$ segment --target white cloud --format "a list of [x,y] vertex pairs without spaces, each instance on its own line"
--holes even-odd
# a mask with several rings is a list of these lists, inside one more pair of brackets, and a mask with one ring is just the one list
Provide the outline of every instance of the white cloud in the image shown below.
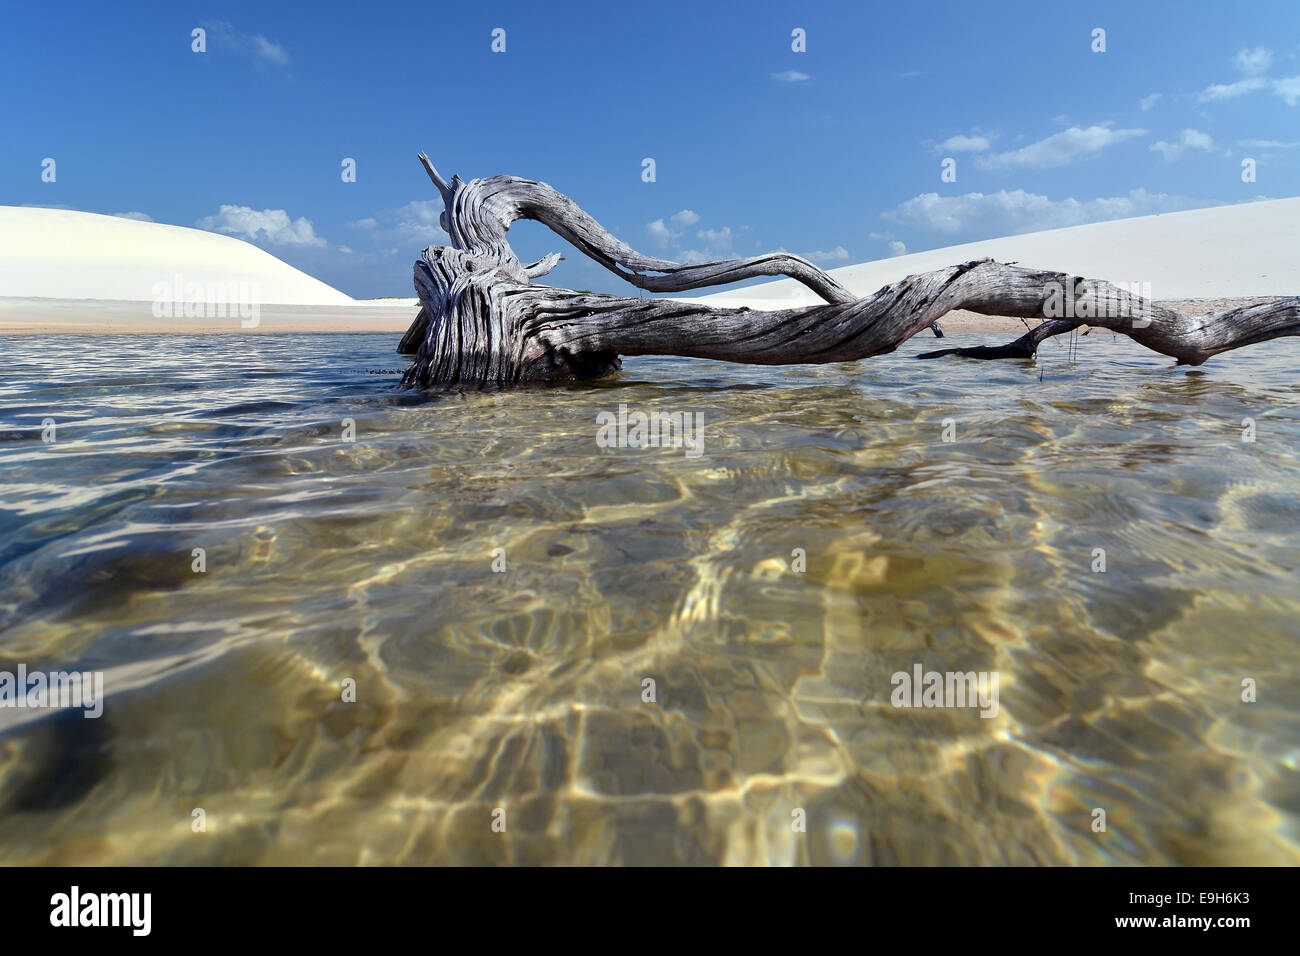
[[957,196],[941,196],[935,193],[919,195],[882,214],[886,220],[947,237],[962,235],[974,239],[1038,231],[1088,223],[1201,207],[1210,203],[1183,197],[1149,193],[1138,188],[1125,196],[1105,197],[1082,201],[1072,198],[1052,200],[1045,196],[1018,190],[987,194],[973,193]]
[[379,226],[378,221],[373,217],[367,217],[362,219],[356,220],[348,223],[349,228],[364,230],[374,230]]
[[732,232],[730,227],[724,227],[719,230],[706,229],[697,232],[697,238],[704,240],[704,247],[700,249],[684,249],[679,251],[676,256],[679,261],[690,263],[695,263],[728,258],[732,256]]
[[672,232],[667,226],[663,218],[650,222],[645,228],[654,241],[661,245],[667,245],[677,234]]
[[898,240],[894,240],[889,242],[890,257],[895,257],[907,254],[906,244]]
[[1143,129],[1111,129],[1106,126],[1094,125],[1086,128],[1072,127],[1017,150],[981,157],[977,161],[982,168],[991,169],[1031,168],[1043,169],[1067,165],[1078,159],[1092,156],[1109,146],[1148,133]]
[[1290,106],[1295,106],[1300,100],[1300,75],[1272,81],[1272,90]]
[[1213,84],[1207,87],[1199,96],[1200,102],[1219,102],[1235,98],[1264,88],[1268,85],[1268,81],[1260,77],[1254,77],[1227,84]]
[[668,217],[667,222],[662,218],[647,224],[646,229],[653,241],[661,248],[667,248],[676,244],[683,234],[683,230],[699,222],[701,217],[692,210],[684,209]]
[[202,218],[195,223],[198,228],[276,245],[297,246],[326,246],[326,240],[316,236],[311,221],[301,217],[292,221],[284,209],[267,209],[258,211],[246,206],[227,205],[222,204],[217,215]]
[[[669,217],[667,221],[661,218],[646,225],[646,231],[655,244],[666,256],[681,262],[694,263],[731,257],[732,253],[733,234],[730,227],[725,226],[720,229],[705,229],[697,231],[696,238],[703,240],[703,248],[687,249],[683,247],[683,230],[699,222],[700,216],[691,210],[685,209]],[[742,226],[739,231],[745,231],[750,227]]]
[[1143,98],[1139,103],[1141,110],[1145,112],[1149,111],[1157,105],[1164,96],[1160,93],[1155,93]]
[[775,73],[771,74],[773,79],[783,82],[791,83],[805,81],[811,78],[808,74],[793,70],[790,70],[779,73]]
[[1283,149],[1300,148],[1300,142],[1289,142],[1274,140],[1253,139],[1237,140],[1237,146],[1249,148],[1272,149]]
[[990,142],[985,136],[976,136],[954,135],[937,146],[937,151],[944,152],[981,152],[990,149]]
[[146,222],[153,222],[152,217],[142,212],[134,211],[130,212],[121,212],[111,214],[115,217]]
[[806,254],[804,258],[816,262],[841,261],[849,260],[849,252],[841,245],[837,245],[833,250],[827,251],[814,251]]
[[1193,129],[1184,129],[1178,141],[1173,143],[1162,141],[1152,144],[1149,148],[1162,154],[1167,162],[1177,158],[1186,149],[1196,149],[1208,151],[1214,149],[1214,142],[1209,135]]
[[1294,106],[1300,103],[1300,75],[1273,79],[1260,76],[1252,76],[1227,84],[1212,84],[1200,93],[1198,98],[1200,102],[1220,102],[1237,98],[1247,94],[1263,90],[1269,90],[1279,97],[1289,106]]
[[1234,57],[1234,64],[1240,72],[1250,75],[1254,75],[1266,73],[1272,65],[1273,59],[1273,52],[1263,47],[1257,47],[1253,49],[1242,49]]

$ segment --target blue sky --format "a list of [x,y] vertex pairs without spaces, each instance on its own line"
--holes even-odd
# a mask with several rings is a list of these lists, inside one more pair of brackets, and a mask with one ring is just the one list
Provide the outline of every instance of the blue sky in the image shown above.
[[[61,206],[210,229],[242,237],[354,296],[412,295],[411,264],[424,246],[441,243],[436,195],[414,155],[424,148],[442,173],[470,178],[505,173],[549,181],[636,249],[669,258],[718,258],[783,248],[832,267],[985,238],[1092,221],[1300,193],[1300,2],[1267,2],[913,4],[852,2],[359,4],[321,1],[308,7],[257,3],[7,4],[1,45],[0,204]],[[623,293],[631,290],[535,223],[514,227],[511,242],[525,261],[557,249],[567,256],[546,282]],[[207,29],[207,52],[192,52],[191,30]],[[942,159],[956,159],[956,182],[941,182]],[[1241,162],[1255,159],[1257,182],[1242,182]],[[356,160],[356,182],[341,181],[343,159]],[[56,159],[56,181],[42,182],[42,160]],[[505,29],[505,53],[491,51],[493,29]],[[793,29],[806,30],[806,52],[792,51]],[[642,181],[642,160],[655,159],[655,182]],[[1105,29],[1105,53],[1091,51],[1095,28]]]

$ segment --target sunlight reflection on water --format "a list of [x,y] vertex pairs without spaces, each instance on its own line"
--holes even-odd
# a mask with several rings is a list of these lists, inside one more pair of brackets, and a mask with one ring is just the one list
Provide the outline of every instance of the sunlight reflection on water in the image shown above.
[[[619,377],[592,385],[432,396],[400,392],[394,335],[0,337],[8,373],[0,387],[0,668],[104,670],[108,695],[104,718],[0,708],[0,858],[7,863],[773,862],[782,863],[1299,863],[1297,735],[1300,389],[1293,381],[1300,345],[1284,339],[1188,370],[1101,333],[1079,341],[1077,362],[1049,342],[1036,363],[915,362],[926,341],[862,364],[772,369],[666,359],[629,361]],[[892,673],[925,669],[999,673],[999,712],[891,707]],[[596,415],[619,407],[702,414],[705,451],[597,447]],[[1242,679],[1258,682],[1259,702],[1241,702]],[[194,807],[206,810],[208,833],[190,832]],[[1107,833],[1092,832],[1093,808],[1106,809]],[[356,680],[357,702],[339,699],[343,679]],[[494,809],[506,810],[506,833],[491,830]],[[1244,418],[1255,420],[1256,442],[1241,441]],[[57,441],[41,441],[45,418],[55,420]],[[192,571],[193,548],[204,549],[206,572]]]

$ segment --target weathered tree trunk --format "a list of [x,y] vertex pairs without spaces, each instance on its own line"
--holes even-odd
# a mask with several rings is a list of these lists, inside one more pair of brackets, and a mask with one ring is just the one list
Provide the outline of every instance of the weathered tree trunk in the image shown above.
[[[546,184],[508,176],[446,182],[422,152],[419,156],[444,201],[441,224],[452,246],[427,248],[415,266],[415,284],[422,308],[397,350],[416,357],[402,384],[417,387],[448,385],[501,386],[599,376],[619,367],[620,355],[678,355],[766,365],[843,362],[890,352],[915,334],[932,327],[949,311],[961,309],[992,315],[1041,319],[1050,314],[1049,303],[1065,289],[1072,291],[1073,318],[1047,320],[1008,346],[941,350],[923,356],[1031,357],[1042,340],[1085,324],[1111,329],[1186,364],[1199,365],[1215,354],[1281,336],[1300,334],[1300,297],[1190,319],[1104,282],[982,260],[908,277],[860,300],[807,260],[786,253],[689,265],[643,256],[613,237],[571,200]],[[667,299],[621,298],[532,285],[562,258],[555,252],[532,264],[519,263],[505,236],[510,224],[524,218],[543,223],[590,258],[642,290],[680,292],[761,276],[786,275],[803,283],[827,301],[824,305],[768,312],[710,307]]]

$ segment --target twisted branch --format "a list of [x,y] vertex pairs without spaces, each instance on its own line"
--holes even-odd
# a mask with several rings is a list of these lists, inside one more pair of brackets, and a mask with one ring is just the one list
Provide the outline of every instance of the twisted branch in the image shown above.
[[[567,197],[545,184],[503,175],[469,182],[444,180],[422,153],[421,159],[445,202],[441,222],[453,246],[426,248],[414,270],[422,309],[398,349],[417,354],[403,384],[421,387],[449,384],[505,385],[600,375],[618,367],[621,355],[679,355],[767,365],[844,362],[886,353],[956,309],[1029,319],[1049,316],[1062,290],[1068,290],[1072,315],[1046,321],[1007,346],[940,350],[920,357],[951,355],[980,358],[1030,357],[1042,340],[1085,324],[1112,329],[1185,364],[1199,365],[1215,354],[1281,336],[1300,334],[1300,297],[1194,318],[1160,307],[1107,282],[979,260],[908,277],[860,300],[806,260],[785,253],[689,265],[644,256],[617,240]],[[618,298],[531,285],[531,279],[547,272],[561,258],[554,253],[531,265],[520,264],[505,237],[510,224],[523,218],[542,222],[584,254],[637,287],[651,291],[682,291],[767,275],[788,275],[824,297],[826,304],[771,312],[710,307],[666,299]]]

